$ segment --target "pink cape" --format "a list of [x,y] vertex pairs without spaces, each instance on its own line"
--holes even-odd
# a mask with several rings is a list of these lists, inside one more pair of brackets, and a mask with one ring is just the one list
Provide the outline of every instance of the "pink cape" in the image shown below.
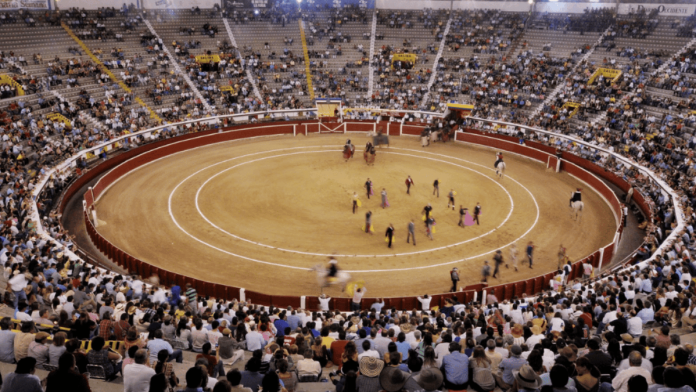
[[465,212],[464,221],[464,225],[467,226],[471,226],[475,223],[473,218],[469,213],[468,211]]

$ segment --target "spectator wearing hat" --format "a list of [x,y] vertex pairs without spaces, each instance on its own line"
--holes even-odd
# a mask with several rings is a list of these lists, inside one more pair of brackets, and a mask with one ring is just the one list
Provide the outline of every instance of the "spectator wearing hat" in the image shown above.
[[384,362],[378,358],[370,357],[364,357],[360,359],[359,368],[359,375],[356,384],[359,390],[365,392],[377,392],[381,390],[381,386],[379,377],[384,368]]
[[500,363],[499,367],[501,374],[493,373],[497,383],[501,389],[505,390],[509,389],[514,381],[513,371],[519,370],[522,366],[527,364],[527,360],[520,357],[522,352],[520,345],[513,345],[510,349],[510,357],[505,359]]
[[40,379],[35,374],[34,376],[36,361],[34,358],[26,357],[18,361],[15,371],[6,375],[0,392],[43,392]]
[[446,355],[443,359],[442,371],[446,388],[450,390],[464,390],[468,387],[469,375],[469,361],[468,357],[460,352],[461,348],[460,344],[456,342],[451,342],[449,348],[450,354]]
[[411,376],[407,373],[395,367],[387,367],[382,370],[379,376],[379,381],[383,391],[392,392],[398,392],[411,389],[404,389]]
[[432,392],[439,391],[443,383],[443,377],[442,373],[439,369],[435,368],[427,368],[420,372],[417,383],[421,387],[423,391]]
[[520,392],[537,392],[541,386],[541,379],[532,368],[528,365],[523,365],[519,370],[519,372],[514,376],[513,385],[513,390]]
[[31,342],[28,347],[27,356],[36,359],[36,365],[42,368],[50,362],[49,349],[46,343],[50,335],[45,332],[38,332],[34,337],[34,341]]
[[527,337],[526,343],[527,347],[534,347],[536,344],[541,343],[542,340],[546,338],[541,327],[538,325],[533,325],[531,328],[532,335],[528,339]]
[[220,360],[224,365],[232,365],[240,359],[244,359],[244,350],[238,348],[238,343],[231,335],[231,329],[225,328],[222,332],[222,337],[219,338],[218,343],[218,348],[217,352]]

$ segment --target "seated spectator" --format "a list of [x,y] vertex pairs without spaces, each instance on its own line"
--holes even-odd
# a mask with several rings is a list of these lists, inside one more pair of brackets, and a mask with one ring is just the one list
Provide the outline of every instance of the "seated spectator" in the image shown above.
[[14,347],[15,333],[11,329],[11,320],[9,317],[5,317],[0,320],[0,361],[7,363],[14,363],[15,361]]
[[612,381],[612,386],[616,392],[627,392],[629,379],[630,379],[634,376],[641,376],[645,378],[645,380],[651,380],[647,383],[652,383],[651,373],[641,366],[642,360],[641,354],[637,351],[634,351],[629,354],[629,363],[630,367],[627,369],[618,373]]
[[87,354],[87,358],[88,364],[101,366],[104,370],[104,372],[107,381],[114,380],[121,370],[122,363],[120,355],[105,348],[105,341],[102,337],[98,336],[91,341],[91,349]]
[[56,333],[53,337],[53,342],[48,346],[49,356],[49,364],[52,366],[59,366],[59,360],[62,355],[66,350],[65,343],[67,338],[67,334],[63,331]]
[[298,378],[295,372],[288,372],[288,362],[285,360],[280,360],[277,365],[277,369],[278,376],[281,381],[284,385],[287,392],[293,392],[296,390],[298,383]]
[[238,343],[232,336],[231,329],[225,328],[222,332],[222,337],[219,338],[218,343],[218,355],[222,363],[226,365],[232,365],[240,359],[244,359],[244,350],[238,348]]
[[58,369],[48,374],[47,381],[46,392],[90,392],[90,386],[87,378],[79,373],[76,367],[75,358],[73,354],[65,352],[58,358]]
[[15,359],[17,362],[21,359],[27,357],[29,345],[35,340],[34,332],[35,333],[34,323],[31,321],[26,321],[21,323],[20,332],[16,334],[14,341],[14,349]]
[[49,349],[46,343],[50,335],[45,332],[38,332],[34,337],[34,341],[30,343],[28,348],[27,355],[28,356],[36,359],[36,364],[42,368],[46,364],[48,364],[50,360],[49,355]]
[[208,362],[208,373],[210,377],[217,378],[218,376],[223,377],[225,376],[225,372],[224,368],[223,363],[218,361],[215,355],[210,355],[211,349],[211,344],[207,341],[202,347],[202,353],[196,356],[196,360],[201,358],[205,358]]
[[138,349],[135,354],[134,363],[128,366],[123,369],[123,381],[125,392],[147,392],[149,389],[150,379],[157,373],[149,365],[148,355],[147,350],[142,349]]
[[40,379],[35,374],[34,376],[36,361],[34,358],[26,357],[19,360],[17,363],[15,371],[10,373],[5,376],[0,392],[43,392]]
[[242,378],[242,374],[237,369],[233,369],[226,374],[226,378],[229,382],[232,388],[232,392],[252,392],[252,389],[240,385]]
[[173,350],[172,346],[166,341],[162,339],[163,334],[161,328],[153,333],[154,339],[150,340],[147,344],[147,348],[150,354],[150,361],[153,362],[157,359],[160,351],[165,350],[169,353],[169,357],[168,361],[176,360],[178,364],[183,362],[183,354],[181,350]]
[[86,367],[88,363],[86,353],[80,348],[81,344],[79,340],[75,339],[70,339],[72,340],[67,341],[65,345],[67,353],[71,353],[75,358],[76,365],[79,372],[83,374],[87,372]]
[[197,353],[201,353],[203,345],[209,341],[208,338],[207,330],[204,330],[202,320],[196,319],[194,323],[195,328],[191,333],[191,350]]
[[168,361],[169,357],[169,354],[167,350],[160,350],[157,356],[157,361],[152,363],[151,366],[157,374],[163,373],[167,381],[172,385],[178,385],[179,381],[173,369],[173,364]]
[[456,342],[451,342],[449,349],[450,353],[443,358],[442,372],[445,380],[445,387],[450,390],[464,390],[468,388],[469,374],[469,362],[468,357],[460,352],[461,348],[460,344]]
[[307,376],[312,376],[319,377],[322,372],[322,368],[321,364],[313,359],[314,350],[308,349],[304,351],[304,359],[298,362],[297,366],[298,376],[301,378]]
[[261,366],[260,359],[254,357],[249,360],[246,365],[246,369],[241,372],[242,378],[241,383],[244,387],[249,388],[254,392],[258,392],[258,389],[263,379],[264,375],[260,373],[259,374],[260,364]]

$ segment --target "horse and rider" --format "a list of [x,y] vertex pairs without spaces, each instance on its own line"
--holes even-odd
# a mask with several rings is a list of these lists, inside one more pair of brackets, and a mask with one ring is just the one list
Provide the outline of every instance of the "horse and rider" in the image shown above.
[[496,174],[499,178],[503,178],[505,172],[506,166],[505,161],[504,163],[502,152],[498,152],[497,154],[496,152],[496,160],[494,164],[494,168],[496,169]]
[[582,201],[582,189],[577,187],[575,191],[571,192],[571,197],[569,202],[569,206],[570,206],[573,212],[574,219],[577,220],[581,217],[584,208],[584,204]]

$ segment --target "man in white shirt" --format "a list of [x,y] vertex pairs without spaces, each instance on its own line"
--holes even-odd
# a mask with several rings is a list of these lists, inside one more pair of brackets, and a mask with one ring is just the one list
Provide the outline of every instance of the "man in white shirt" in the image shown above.
[[322,295],[318,298],[320,303],[320,310],[324,311],[328,311],[330,310],[329,306],[329,302],[331,299],[331,297],[327,297],[326,294],[320,294]]
[[642,328],[643,324],[641,318],[637,316],[635,309],[630,311],[630,316],[628,320],[628,333],[635,338],[642,336]]
[[138,349],[134,359],[135,363],[125,367],[123,370],[123,376],[124,392],[149,392],[150,380],[156,373],[154,369],[151,368],[148,363],[148,356],[147,351],[143,349]]
[[528,347],[534,347],[536,344],[541,342],[545,337],[542,330],[541,329],[538,325],[534,325],[531,329],[531,331],[533,335],[529,337],[526,341],[527,348]]
[[27,298],[26,294],[24,290],[27,285],[27,280],[25,275],[26,271],[26,267],[22,266],[19,271],[15,276],[8,280],[8,284],[12,290],[14,294],[14,308],[17,309],[18,303],[21,301],[26,302]]
[[641,367],[642,358],[640,352],[634,351],[629,354],[628,362],[630,367],[625,370],[617,372],[616,376],[612,382],[612,386],[616,392],[628,392],[628,386],[627,388],[628,381],[632,376],[637,375],[643,376],[650,386],[653,384],[651,373],[645,369]]
[[362,353],[358,355],[358,363],[362,357],[372,357],[378,359],[380,359],[380,355],[378,351],[377,350],[372,348],[370,341],[366,339],[362,343],[363,353]]
[[425,311],[429,311],[430,309],[430,303],[432,298],[426,294],[422,297],[417,297],[422,306],[422,310]]

